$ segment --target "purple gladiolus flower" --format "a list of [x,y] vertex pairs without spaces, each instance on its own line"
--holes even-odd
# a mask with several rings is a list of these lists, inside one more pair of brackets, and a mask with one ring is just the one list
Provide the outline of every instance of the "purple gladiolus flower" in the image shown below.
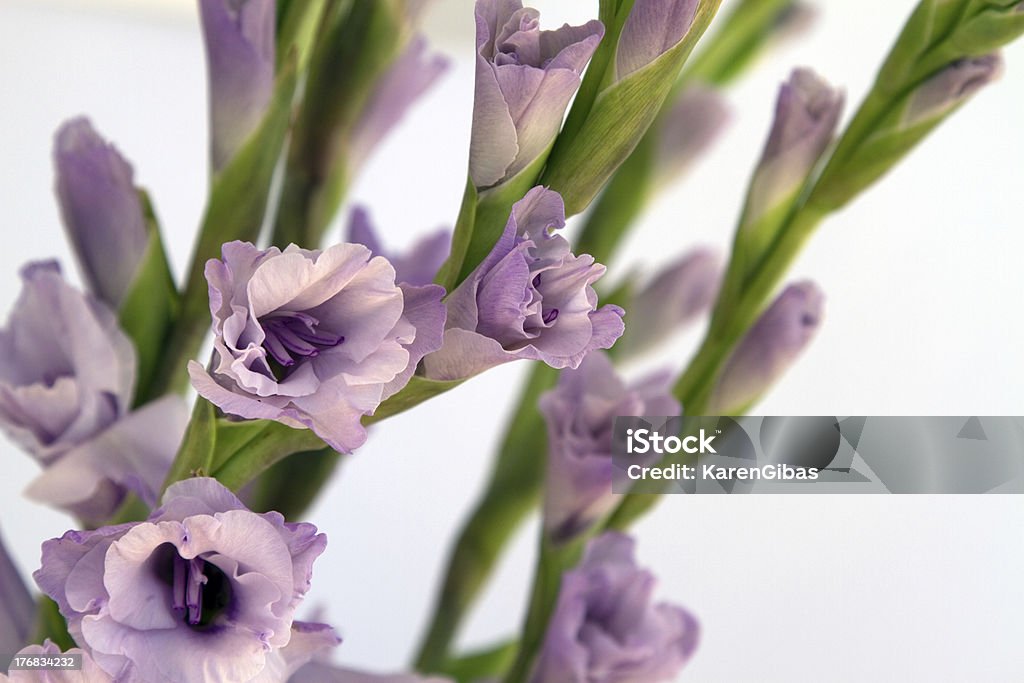
[[86,118],[76,118],[62,125],[57,133],[54,154],[56,173],[56,189],[66,233],[72,245],[83,277],[92,293],[115,309],[119,307],[132,284],[149,242],[143,205],[133,180],[133,169],[113,146],[98,135]]
[[426,285],[432,283],[450,251],[452,232],[447,228],[440,229],[420,239],[412,245],[406,253],[399,255],[385,251],[370,219],[368,211],[359,205],[352,210],[345,238],[347,242],[364,245],[376,256],[381,256],[387,259],[395,269],[397,282],[417,286]]
[[959,60],[953,63],[930,78],[913,93],[904,116],[903,126],[909,127],[945,114],[1001,75],[1003,68],[1003,60],[1000,54],[992,53],[987,55]]
[[694,617],[681,608],[667,604],[651,605],[651,595],[655,586],[655,577],[635,564],[633,539],[610,531],[591,541],[580,566],[564,575],[556,608],[549,625],[532,683],[660,683],[673,680],[690,658],[698,645],[699,627]]
[[687,326],[708,309],[715,300],[720,286],[722,267],[721,260],[717,254],[707,249],[695,249],[661,269],[633,298],[629,308],[630,324],[616,350],[627,356],[640,354],[653,348],[670,337],[674,332]]
[[348,163],[352,172],[361,167],[377,146],[392,128],[400,122],[411,105],[433,86],[449,67],[449,60],[439,54],[428,54],[426,39],[417,35],[378,81],[351,134],[352,140],[348,153]]
[[770,211],[789,199],[798,191],[831,141],[843,106],[843,95],[809,69],[796,69],[779,92],[772,129],[751,183],[745,211],[745,224],[750,225]]
[[260,124],[273,91],[275,63],[275,32],[276,0],[198,0],[206,50],[209,83],[211,160],[215,171],[222,169]]
[[696,85],[686,88],[673,105],[660,124],[655,160],[654,178],[657,184],[664,185],[678,178],[688,167],[709,148],[729,122],[730,112],[724,97],[713,89]]
[[41,568],[34,575],[39,587],[57,603],[74,639],[106,672],[119,680],[188,683],[195,681],[254,682],[282,682],[315,654],[340,642],[330,626],[293,621],[295,612],[310,585],[313,562],[325,548],[327,538],[308,523],[288,524],[279,513],[256,514],[248,510],[231,492],[212,478],[193,478],[173,484],[164,495],[163,504],[147,521],[100,528],[94,531],[70,531],[43,544]]
[[620,80],[645,67],[683,40],[692,25],[700,0],[636,0],[624,25],[619,40],[616,56],[616,78]]
[[566,25],[556,31],[540,31],[539,12],[530,8],[523,8],[521,0],[476,0],[476,82],[470,157],[470,175],[475,187],[485,188],[498,184],[514,176],[546,153],[558,134],[566,107],[580,85],[582,72],[604,34],[604,26],[595,20],[576,27]]
[[489,255],[447,299],[448,316],[442,349],[424,358],[427,377],[451,381],[466,378],[499,364],[521,358],[542,361],[555,368],[576,368],[592,350],[609,348],[623,333],[622,308],[610,305],[597,309],[597,296],[592,286],[606,270],[589,255],[575,256],[566,240],[553,232],[565,225],[563,200],[558,193],[537,186],[513,206],[505,231]]
[[745,409],[762,395],[795,361],[817,332],[823,316],[824,295],[814,282],[805,281],[788,286],[761,316],[732,353],[720,375],[709,405],[708,414],[728,415]]
[[288,683],[450,683],[449,679],[437,677],[423,677],[407,674],[384,675],[359,672],[341,668],[318,662],[313,662],[301,668],[289,679]]
[[364,245],[340,244],[320,252],[296,248],[260,250],[248,243],[232,242],[223,246],[223,260],[211,259],[206,268],[214,333],[214,356],[209,373],[198,363],[190,362],[189,370],[195,390],[227,413],[249,419],[271,419],[299,428],[310,428],[336,450],[349,453],[363,443],[367,435],[359,419],[374,412],[380,402],[406,385],[421,357],[440,346],[446,311],[440,301],[445,291],[440,286],[395,285],[395,270],[383,257],[374,257]]
[[618,375],[605,354],[596,352],[589,355],[577,369],[562,371],[557,388],[542,396],[539,404],[548,427],[548,450],[544,514],[544,526],[553,540],[561,542],[584,530],[607,513],[617,500],[612,492],[612,432],[615,417],[621,415],[678,415],[681,407],[671,394],[671,377],[669,373],[659,373],[629,387]]
[[[0,538],[0,606],[0,653],[12,653],[17,651],[29,641],[35,618],[35,606],[33,598],[18,569],[9,555],[1,537]],[[3,662],[0,667],[5,666]]]
[[13,670],[8,675],[0,674],[0,682],[9,681],[13,683],[115,683],[115,679],[101,668],[96,663],[87,653],[78,648],[73,648],[63,653],[51,640],[46,640],[43,645],[30,645],[17,652],[17,656],[53,658],[63,655],[76,655],[82,658],[81,670],[45,668]]
[[179,397],[167,397],[130,412],[134,383],[135,353],[130,341],[118,327],[114,313],[102,303],[64,284],[56,262],[32,263],[22,270],[23,289],[5,329],[0,330],[0,426],[13,440],[38,460],[45,470],[27,491],[31,497],[67,510],[89,523],[100,523],[110,516],[130,490],[152,505],[187,424],[187,409]]

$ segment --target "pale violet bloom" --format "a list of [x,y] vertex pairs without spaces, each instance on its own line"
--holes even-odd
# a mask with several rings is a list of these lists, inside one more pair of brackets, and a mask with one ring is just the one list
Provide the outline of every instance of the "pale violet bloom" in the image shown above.
[[325,549],[326,537],[308,523],[287,523],[279,513],[252,513],[227,489],[211,478],[190,478],[168,487],[160,507],[146,521],[99,528],[94,531],[71,531],[42,545],[42,567],[33,574],[39,587],[56,602],[74,639],[106,673],[121,681],[187,683],[279,683],[315,656],[340,642],[330,626],[294,621],[295,612],[311,584],[313,562]]
[[670,338],[672,334],[686,327],[707,311],[716,298],[721,281],[722,265],[720,257],[710,249],[698,248],[684,254],[656,272],[651,280],[645,283],[632,298],[629,308],[630,323],[616,349],[621,355],[631,357],[649,351]]
[[618,42],[615,64],[616,80],[620,80],[645,67],[678,44],[687,35],[695,17],[700,0],[636,0],[624,25]]
[[54,158],[56,173],[56,192],[66,233],[72,246],[82,275],[91,293],[115,309],[119,308],[129,290],[145,254],[149,242],[143,205],[133,178],[133,169],[114,146],[104,140],[94,129],[87,118],[75,118],[62,125],[56,135]]
[[206,267],[214,334],[214,352],[209,371],[194,361],[189,364],[189,372],[197,392],[230,415],[251,419],[269,419],[313,431],[339,452],[350,452],[364,443],[367,435],[360,418],[373,413],[382,401],[405,386],[423,355],[439,348],[445,319],[442,288],[436,285],[416,286],[395,284],[396,272],[386,258],[374,257],[364,245],[342,243],[321,251],[309,251],[293,245],[282,251],[275,247],[265,250],[237,241],[224,245],[221,259],[211,259]]
[[131,411],[136,357],[131,342],[118,326],[116,316],[105,304],[66,285],[55,262],[39,262],[22,269],[23,288],[6,325],[0,332],[0,428],[43,466],[43,473],[29,486],[28,496],[69,511],[88,523],[101,523],[113,513],[130,490],[152,505],[187,424],[187,410],[182,399],[170,396]]
[[585,530],[611,510],[617,501],[612,492],[612,435],[615,417],[625,415],[678,415],[681,407],[671,394],[672,378],[669,373],[660,373],[629,385],[617,374],[605,353],[595,352],[589,355],[576,370],[565,370],[561,373],[557,387],[540,398],[539,407],[547,423],[548,441],[544,504],[544,526],[552,540],[563,541]]
[[904,115],[904,126],[909,127],[944,115],[1001,75],[1003,68],[1003,60],[999,52],[976,57],[966,58],[954,62],[930,78],[914,91]]
[[520,0],[476,0],[476,79],[470,154],[470,176],[475,186],[482,189],[496,185],[514,176],[547,153],[560,129],[566,107],[581,84],[581,74],[594,52],[604,33],[603,25],[595,19],[582,26],[565,26],[553,31],[541,31],[539,13],[531,8],[524,8]]
[[633,539],[619,533],[607,532],[590,542],[580,565],[563,575],[558,601],[547,630],[544,643],[531,683],[666,683],[673,680],[692,656],[698,644],[699,626],[693,616],[683,609],[669,604],[651,604],[656,580],[652,574],[636,566]]
[[761,315],[732,353],[721,372],[709,404],[708,415],[728,415],[745,410],[774,384],[796,360],[813,338],[822,321],[824,306],[824,295],[814,282],[804,281],[788,286]]
[[772,128],[751,182],[744,219],[746,225],[751,225],[773,209],[791,200],[800,189],[823,153],[831,142],[843,107],[843,95],[809,69],[796,69],[779,91]]
[[260,124],[273,92],[275,63],[275,36],[276,0],[198,0],[206,53],[209,84],[211,161],[215,171],[222,169]]
[[47,639],[43,645],[30,645],[17,652],[17,656],[54,658],[63,655],[77,656],[81,658],[82,664],[80,669],[37,668],[33,669],[19,669],[10,671],[8,675],[0,674],[0,682],[21,683],[115,683],[115,679],[100,667],[96,663],[86,652],[78,648],[73,648],[61,653],[60,648]]
[[400,254],[385,250],[373,225],[367,209],[358,205],[351,212],[345,238],[348,242],[365,245],[375,256],[384,256],[395,269],[397,282],[417,286],[429,284],[433,282],[441,266],[449,255],[452,237],[452,231],[448,228],[442,228],[419,239],[406,251]]
[[657,184],[663,186],[675,180],[698,158],[710,147],[729,122],[730,110],[724,97],[714,89],[693,84],[685,89],[658,124],[658,144],[655,152],[654,179]]
[[513,206],[506,229],[489,255],[447,298],[448,316],[442,349],[424,357],[425,374],[431,379],[456,380],[467,378],[496,365],[518,359],[540,360],[555,368],[576,368],[592,350],[609,348],[623,333],[623,309],[609,304],[600,308],[593,285],[606,270],[589,255],[573,255],[566,240],[554,232],[565,225],[564,205],[560,194],[537,186]]

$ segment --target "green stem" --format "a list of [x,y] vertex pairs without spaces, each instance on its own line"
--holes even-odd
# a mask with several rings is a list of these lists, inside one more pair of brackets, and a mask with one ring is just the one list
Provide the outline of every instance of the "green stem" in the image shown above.
[[546,437],[544,421],[536,407],[539,396],[555,384],[558,372],[537,362],[523,390],[517,409],[506,431],[495,466],[485,491],[460,533],[449,560],[438,601],[416,660],[416,669],[425,673],[440,672],[450,653],[451,645],[465,616],[478,597],[507,543],[539,500],[543,471]]

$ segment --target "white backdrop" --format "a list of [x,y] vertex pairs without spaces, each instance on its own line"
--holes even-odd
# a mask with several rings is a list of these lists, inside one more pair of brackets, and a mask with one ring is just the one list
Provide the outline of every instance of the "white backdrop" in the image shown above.
[[[700,681],[1024,681],[1024,588],[1024,505],[1019,497],[671,497],[637,529],[640,556],[661,578],[660,595],[693,608],[705,628],[701,648],[682,679]],[[1021,312],[1024,128],[1024,44],[1007,49],[1008,74],[952,119],[880,185],[825,225],[793,269],[793,277],[815,278],[828,294],[827,322],[807,354],[757,411],[766,414],[1024,414],[1024,316]],[[76,281],[52,195],[51,138],[61,120],[82,112],[133,161],[139,180],[152,191],[178,269],[183,269],[202,208],[205,184],[205,89],[202,50],[194,8],[186,2],[117,3],[4,0],[0,3],[0,205],[4,247],[0,252],[0,307],[6,312],[18,293],[17,268],[28,259],[58,256]],[[393,670],[410,657],[454,527],[476,494],[523,367],[505,366],[382,426],[349,463],[310,516],[331,538],[309,596],[345,634],[338,659],[361,666]],[[618,262],[654,265],[694,242],[726,246],[747,178],[765,136],[777,85],[794,65],[808,64],[845,89],[855,107],[913,0],[821,0],[822,15],[813,33],[765,62],[730,95],[737,113],[733,128],[687,182],[658,201]],[[471,1],[442,0],[427,21],[432,37],[456,61],[452,72],[379,152],[354,190],[356,199],[369,203],[389,245],[401,245],[417,233],[452,221],[463,186],[472,96]],[[40,540],[63,533],[70,520],[18,497],[37,469],[29,459],[4,443],[0,525],[22,568],[35,569]],[[465,635],[466,644],[484,644],[517,628],[532,564],[533,526],[519,537]],[[535,0],[549,27],[596,13],[596,2]],[[678,339],[661,360],[680,363],[700,337],[696,330]]]

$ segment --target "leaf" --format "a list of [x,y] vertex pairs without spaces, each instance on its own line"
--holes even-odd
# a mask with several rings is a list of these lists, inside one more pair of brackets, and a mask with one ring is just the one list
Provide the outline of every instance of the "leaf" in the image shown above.
[[619,166],[632,152],[658,114],[665,100],[671,91],[685,61],[717,10],[720,0],[706,0],[700,4],[692,25],[682,40],[648,65],[600,91],[579,131],[568,129],[558,138],[541,180],[543,184],[560,193],[565,201],[567,215],[574,215],[584,210]]
[[134,343],[137,354],[137,379],[134,403],[135,408],[153,398],[149,393],[149,387],[163,355],[163,345],[167,335],[177,317],[180,307],[180,298],[176,289],[164,247],[158,222],[147,193],[140,190],[140,197],[144,211],[149,241],[139,267],[119,310],[119,324]]
[[461,384],[464,380],[446,381],[433,380],[414,375],[403,389],[379,405],[374,414],[363,419],[363,424],[367,425],[375,423],[403,412],[432,398],[448,391]]

